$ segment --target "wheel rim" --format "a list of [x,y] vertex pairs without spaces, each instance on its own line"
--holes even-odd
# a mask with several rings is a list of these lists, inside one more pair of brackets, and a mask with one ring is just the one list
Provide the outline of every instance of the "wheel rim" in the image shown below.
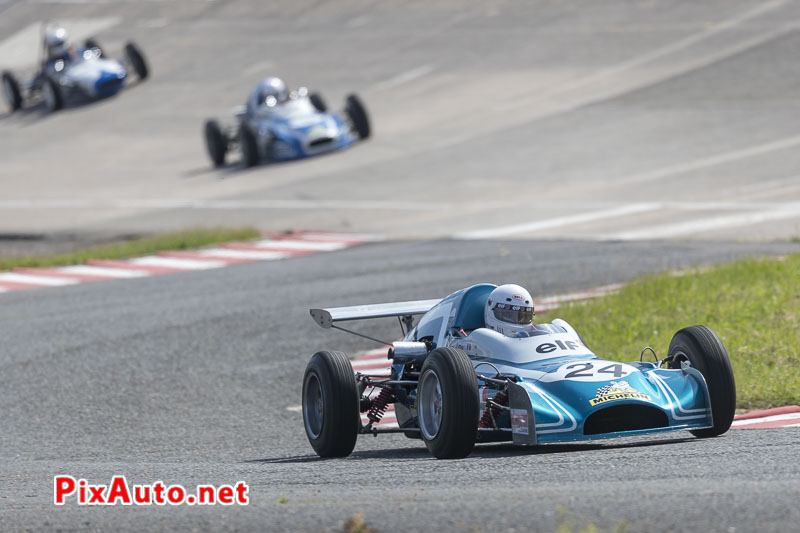
[[52,86],[49,82],[44,85],[44,92],[45,104],[48,110],[53,110],[55,107],[55,94]]
[[316,374],[311,374],[308,379],[303,400],[303,410],[306,429],[313,440],[319,437],[322,430],[324,419],[324,399],[321,385]]
[[419,400],[418,415],[420,428],[423,436],[428,440],[434,439],[438,434],[442,422],[443,402],[441,385],[437,374],[432,370],[428,370],[422,378],[419,388]]

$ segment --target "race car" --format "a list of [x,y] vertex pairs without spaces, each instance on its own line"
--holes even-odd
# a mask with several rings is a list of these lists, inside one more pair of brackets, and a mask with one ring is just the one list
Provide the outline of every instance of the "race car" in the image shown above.
[[[666,357],[659,359],[651,348],[643,349],[637,361],[622,363],[597,357],[570,324],[557,318],[549,324],[529,325],[532,333],[515,336],[487,327],[487,303],[498,286],[478,283],[441,299],[310,310],[313,320],[324,328],[340,329],[379,342],[385,342],[340,326],[345,321],[398,316],[404,338],[389,344],[390,377],[355,373],[347,355],[338,351],[320,351],[312,356],[305,371],[302,392],[302,410],[306,434],[315,452],[322,457],[348,456],[354,449],[358,434],[403,433],[410,438],[421,438],[432,455],[441,459],[469,456],[476,443],[508,441],[525,446],[689,430],[697,437],[713,437],[724,433],[731,427],[736,403],[735,382],[727,351],[715,333],[705,326],[684,327],[673,336]],[[390,402],[394,404],[398,427],[377,427]],[[655,362],[642,360],[650,353]]]
[[75,47],[69,43],[66,31],[62,28],[54,27],[45,29],[44,34],[40,67],[30,80],[21,85],[12,71],[5,71],[1,74],[6,102],[12,112],[20,109],[27,105],[43,102],[46,110],[50,112],[57,111],[69,103],[90,101],[113,95],[120,91],[129,78],[129,66],[140,80],[146,79],[150,71],[141,50],[132,41],[125,45],[123,60],[118,60],[107,58],[103,49],[94,38],[86,40],[83,47]]
[[215,120],[207,120],[204,127],[204,136],[209,157],[215,167],[224,166],[228,152],[241,150],[241,164],[245,167],[252,167],[263,161],[282,161],[302,158],[343,149],[369,137],[371,133],[370,122],[365,107],[355,93],[346,97],[344,111],[332,113],[319,93],[308,93],[308,88],[302,87],[295,91],[289,91],[282,80],[272,77],[260,81],[253,90],[246,105],[234,108],[236,123],[223,127]]

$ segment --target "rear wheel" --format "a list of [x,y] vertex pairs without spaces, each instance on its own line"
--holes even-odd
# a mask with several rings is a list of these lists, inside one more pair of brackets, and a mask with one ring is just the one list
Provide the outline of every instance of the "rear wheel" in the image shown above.
[[42,88],[44,99],[44,103],[46,108],[49,112],[53,112],[59,110],[63,107],[63,96],[59,85],[53,80],[47,77],[44,81]]
[[476,440],[480,405],[479,400],[477,381],[471,361],[464,351],[448,347],[433,350],[425,359],[420,376],[417,397],[417,412],[421,436],[431,454],[440,459],[465,458],[472,450]]
[[322,97],[319,93],[311,93],[309,97],[310,101],[317,111],[322,112],[326,112],[328,108],[326,103]]
[[215,167],[223,166],[225,162],[225,157],[228,146],[227,138],[222,131],[216,120],[208,120],[205,124],[205,137],[207,149],[210,157]]
[[255,136],[251,130],[245,124],[241,124],[239,131],[239,141],[242,153],[242,163],[245,168],[249,168],[258,164],[259,158],[258,148]]
[[305,429],[310,443],[319,457],[343,457],[349,455],[354,449],[360,425],[359,404],[359,396],[351,363],[343,352],[322,351],[313,355],[307,366],[304,377],[302,396],[302,406]]
[[90,38],[85,41],[85,48],[89,49],[93,49],[98,51],[98,57],[104,57],[104,52],[98,41],[93,38]]
[[345,111],[358,135],[362,139],[368,138],[371,134],[370,122],[366,110],[361,101],[355,94],[352,94],[347,97]]
[[144,56],[136,44],[131,42],[125,45],[125,55],[139,78],[142,80],[146,79],[149,75],[149,68],[144,58]]
[[736,399],[735,380],[727,352],[719,337],[709,327],[697,325],[684,328],[675,334],[670,343],[668,355],[670,368],[680,368],[682,363],[687,361],[704,376],[708,387],[714,426],[710,428],[691,431],[695,436],[703,438],[721,435],[729,429],[735,415]]
[[13,112],[20,109],[22,105],[22,97],[19,84],[15,77],[11,72],[5,71],[2,75],[2,80],[5,99],[11,112]]

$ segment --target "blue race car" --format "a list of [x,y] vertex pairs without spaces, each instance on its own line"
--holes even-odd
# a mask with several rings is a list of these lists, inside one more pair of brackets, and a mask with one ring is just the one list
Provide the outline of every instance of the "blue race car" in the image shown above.
[[13,113],[28,104],[43,102],[46,111],[55,112],[71,102],[85,102],[113,95],[120,91],[130,77],[128,68],[132,69],[141,81],[149,76],[149,68],[140,49],[133,43],[126,44],[122,61],[108,58],[96,40],[88,38],[83,47],[76,47],[70,44],[65,29],[58,27],[44,29],[41,66],[29,81],[21,85],[11,71],[5,71],[1,74],[5,98],[9,108]]
[[241,162],[244,167],[252,167],[263,161],[284,161],[302,158],[343,149],[369,137],[371,132],[368,115],[360,99],[354,94],[348,95],[343,112],[330,112],[320,94],[310,93],[304,86],[295,91],[289,91],[282,80],[272,77],[260,81],[251,94],[246,105],[235,109],[234,114],[238,120],[236,125],[222,127],[215,119],[205,122],[204,135],[209,156],[215,168],[223,166],[228,152],[237,148],[241,151]]
[[[306,435],[320,457],[345,456],[352,452],[358,435],[397,432],[422,440],[436,458],[458,458],[468,456],[476,442],[507,441],[527,445],[599,439],[688,430],[698,437],[713,437],[729,430],[735,411],[735,381],[727,353],[716,333],[704,326],[690,326],[674,334],[666,358],[645,362],[646,347],[637,361],[623,363],[598,358],[568,322],[558,319],[549,324],[532,325],[528,319],[529,332],[515,337],[487,327],[486,309],[497,286],[481,283],[456,292],[443,299],[311,310],[312,318],[323,327],[353,332],[338,325],[344,321],[397,316],[405,326],[403,340],[390,343],[391,377],[354,374],[350,361],[343,352],[321,351],[312,356],[304,375],[302,406]],[[394,404],[398,428],[376,427],[390,402]],[[423,315],[414,326],[413,316]]]

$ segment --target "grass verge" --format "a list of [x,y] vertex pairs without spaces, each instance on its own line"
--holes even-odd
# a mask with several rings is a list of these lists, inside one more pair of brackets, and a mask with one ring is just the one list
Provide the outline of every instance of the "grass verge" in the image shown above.
[[673,333],[686,326],[700,324],[708,326],[718,334],[726,348],[732,363],[737,387],[737,407],[745,409],[762,408],[800,403],[800,253],[780,259],[747,259],[678,276],[668,273],[643,277],[627,285],[618,293],[585,303],[562,307],[543,315],[546,322],[560,316],[574,326],[598,356],[619,361],[637,360],[643,346],[652,346],[660,358],[665,357]]
[[89,260],[108,259],[122,259],[146,255],[165,250],[178,250],[191,249],[224,242],[253,239],[261,235],[255,228],[240,228],[236,229],[216,228],[202,228],[139,238],[116,243],[93,247],[73,252],[60,254],[4,258],[0,258],[0,271],[8,270],[18,267],[51,267],[81,264]]

